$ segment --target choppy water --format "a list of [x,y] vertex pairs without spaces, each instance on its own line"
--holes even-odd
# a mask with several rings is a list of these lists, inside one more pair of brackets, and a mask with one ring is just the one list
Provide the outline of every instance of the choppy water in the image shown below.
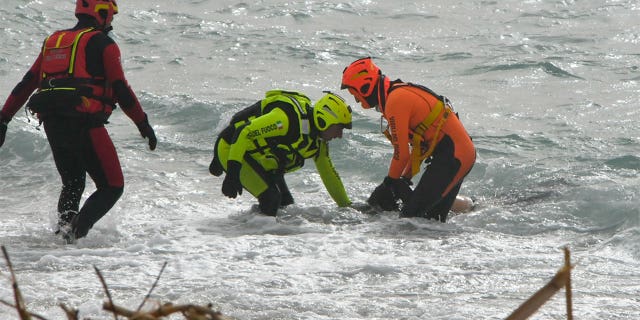
[[[152,297],[159,302],[212,304],[227,315],[242,319],[502,319],[550,279],[563,263],[561,247],[570,246],[573,257],[574,315],[580,319],[640,319],[640,178],[640,113],[638,109],[640,93],[640,3],[636,1],[293,1],[121,0],[113,36],[121,46],[126,72],[161,140],[155,153],[147,150],[134,125],[118,110],[108,126],[119,152],[127,184],[121,201],[78,245],[65,245],[51,233],[59,182],[44,134],[20,112],[10,125],[7,142],[0,151],[0,243],[7,247],[29,309],[54,320],[64,318],[58,303],[79,308],[83,317],[110,319],[100,308],[105,297],[93,266],[102,270],[116,303],[136,308],[166,260],[168,265]],[[278,87],[305,91],[315,100],[324,89],[338,90],[342,69],[354,59],[371,55],[388,76],[426,85],[451,98],[478,147],[478,161],[461,191],[480,200],[473,213],[455,216],[446,225],[420,219],[398,219],[392,213],[371,217],[352,209],[337,209],[325,192],[312,164],[287,177],[297,202],[274,219],[250,212],[255,200],[246,195],[233,202],[220,194],[221,181],[207,173],[215,135],[232,113],[259,99],[266,90]],[[73,25],[73,1],[41,0],[3,0],[0,16],[0,84],[3,100],[28,68],[48,31]],[[356,109],[354,129],[341,140],[331,142],[333,158],[353,200],[362,203],[385,173],[391,150],[378,131],[378,113]],[[533,319],[566,319],[562,294],[545,305]],[[13,301],[7,270],[0,268],[0,300]],[[16,312],[0,305],[1,319],[18,319]]]

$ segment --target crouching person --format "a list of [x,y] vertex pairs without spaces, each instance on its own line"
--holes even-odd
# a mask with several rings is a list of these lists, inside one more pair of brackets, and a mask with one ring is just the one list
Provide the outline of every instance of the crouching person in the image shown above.
[[293,204],[294,200],[283,175],[299,169],[304,165],[306,159],[312,158],[330,196],[341,207],[350,206],[351,202],[329,156],[328,142],[335,138],[342,138],[343,130],[352,128],[352,110],[340,96],[328,92],[312,106],[310,99],[301,92],[274,90],[267,92],[265,98],[237,113],[233,116],[228,127],[219,134],[214,147],[214,156],[209,169],[214,176],[219,176],[226,172],[222,185],[222,193],[229,198],[235,198],[246,190],[258,199],[260,212],[265,215],[276,216],[278,208]]

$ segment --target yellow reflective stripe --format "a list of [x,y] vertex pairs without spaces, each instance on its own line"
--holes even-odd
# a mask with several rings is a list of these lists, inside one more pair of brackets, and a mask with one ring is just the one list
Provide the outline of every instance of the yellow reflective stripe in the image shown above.
[[[419,172],[421,163],[432,154],[435,148],[438,137],[442,127],[451,112],[451,107],[445,106],[443,102],[439,100],[425,120],[421,123],[418,126],[414,131],[412,142],[411,165],[412,169],[411,176],[413,177]],[[425,131],[430,127],[440,114],[443,114],[435,130],[434,136],[429,142],[429,149],[424,153],[421,152],[421,144]]]
[[426,130],[431,126],[440,114],[442,114],[443,110],[445,109],[444,104],[442,101],[438,100],[438,101],[429,114],[414,130],[414,132],[418,133],[419,135],[423,135]]
[[41,92],[50,91],[59,90],[63,90],[72,91],[77,89],[75,88],[65,88],[55,87],[57,88],[52,88],[42,89],[37,92]]
[[66,35],[66,32],[63,32],[63,33],[59,35],[57,40],[56,43],[55,48],[59,48],[64,36]]
[[96,4],[94,10],[96,13],[101,10],[109,10],[109,6],[113,7],[114,11],[117,11],[117,7],[111,3],[109,4]]
[[70,64],[68,73],[71,75],[73,74],[75,65],[77,46],[82,35],[86,33],[94,30],[94,28],[88,28],[78,34],[74,40],[71,56]]

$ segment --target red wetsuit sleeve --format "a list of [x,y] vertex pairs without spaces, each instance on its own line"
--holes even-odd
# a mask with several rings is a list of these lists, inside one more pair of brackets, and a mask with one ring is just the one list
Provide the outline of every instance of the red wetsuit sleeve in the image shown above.
[[39,78],[41,62],[41,54],[40,54],[29,70],[13,90],[5,102],[1,112],[3,119],[11,119],[25,103],[33,92],[39,87]]
[[129,85],[125,77],[121,61],[121,56],[119,48],[115,42],[107,46],[103,52],[103,58],[105,69],[105,75],[107,80],[112,86],[114,90],[114,96],[116,103],[118,103],[126,115],[135,123],[139,123],[145,120],[146,116],[137,97]]

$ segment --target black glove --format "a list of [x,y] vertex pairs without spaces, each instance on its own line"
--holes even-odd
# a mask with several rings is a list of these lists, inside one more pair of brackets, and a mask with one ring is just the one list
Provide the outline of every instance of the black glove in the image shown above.
[[142,122],[136,123],[136,125],[140,133],[143,138],[149,138],[148,142],[150,150],[155,150],[157,143],[157,139],[155,135],[155,133],[153,129],[150,125],[146,113],[145,114],[145,118]]
[[405,178],[394,179],[387,176],[384,180],[383,184],[388,186],[393,193],[395,199],[400,199],[405,205],[411,197],[413,191],[410,186],[411,181]]
[[213,175],[217,177],[221,175],[222,175],[223,171],[222,165],[215,155],[214,156],[209,167],[209,172]]
[[5,139],[7,130],[7,123],[0,121],[0,148],[4,143]]
[[377,186],[368,199],[367,202],[370,206],[378,207],[385,211],[399,211],[399,207],[396,199],[393,192],[389,186],[383,183]]
[[240,175],[241,163],[230,159],[227,163],[227,172],[222,185],[222,193],[226,196],[230,198],[236,198],[237,196],[242,194],[242,185],[240,181]]

